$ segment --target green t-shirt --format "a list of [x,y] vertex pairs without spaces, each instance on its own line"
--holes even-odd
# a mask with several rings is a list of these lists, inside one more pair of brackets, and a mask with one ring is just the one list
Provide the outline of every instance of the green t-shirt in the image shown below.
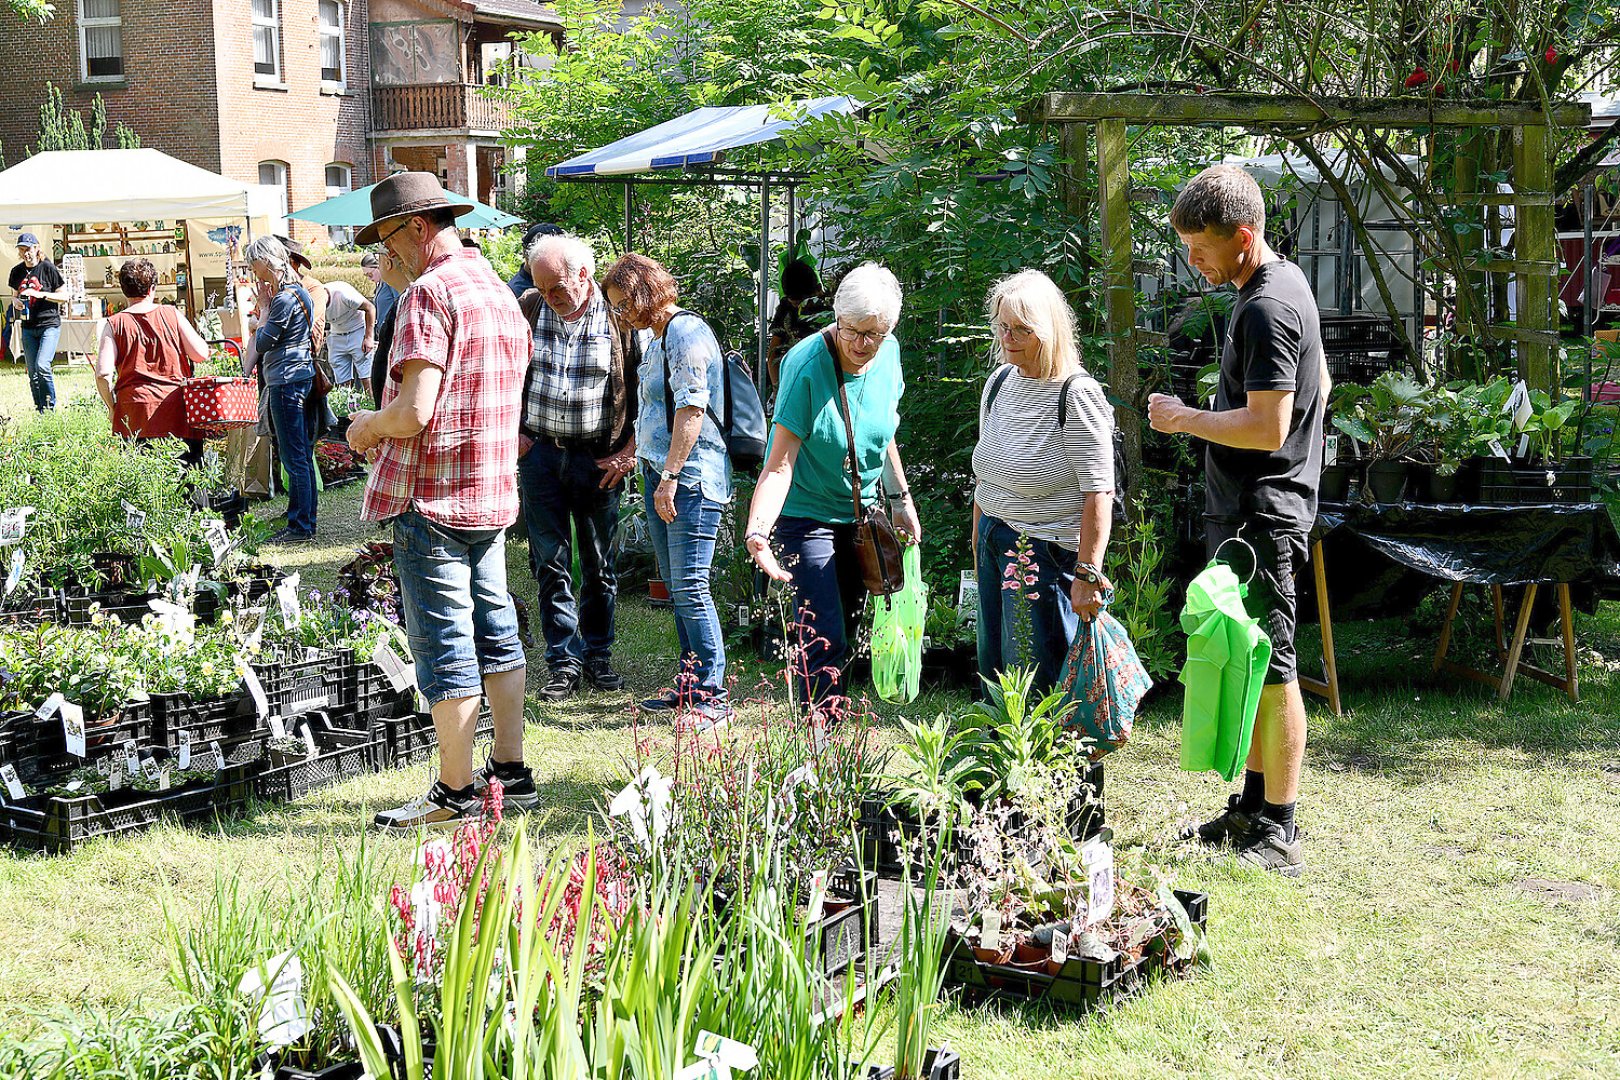
[[[773,422],[802,439],[782,515],[830,523],[849,523],[854,520],[848,461],[848,442],[838,399],[834,362],[820,333],[797,343],[783,360]],[[876,499],[885,449],[893,439],[899,424],[898,405],[905,389],[897,341],[891,335],[885,339],[872,363],[861,376],[844,376],[861,475],[863,506]]]

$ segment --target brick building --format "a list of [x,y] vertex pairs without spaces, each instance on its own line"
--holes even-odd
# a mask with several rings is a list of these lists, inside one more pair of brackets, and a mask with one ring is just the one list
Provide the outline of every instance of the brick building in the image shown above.
[[[306,207],[338,192],[373,182],[398,167],[434,170],[455,190],[486,200],[495,193],[504,154],[497,137],[506,120],[505,108],[476,92],[510,50],[505,35],[514,31],[561,34],[557,18],[532,0],[58,0],[56,17],[39,26],[0,12],[0,141],[9,162],[17,162],[35,141],[47,80],[62,90],[65,104],[87,114],[95,94],[102,93],[110,126],[122,121],[148,146],[231,178],[282,187],[288,208]],[[324,228],[291,221],[295,236],[308,240],[324,238]]]

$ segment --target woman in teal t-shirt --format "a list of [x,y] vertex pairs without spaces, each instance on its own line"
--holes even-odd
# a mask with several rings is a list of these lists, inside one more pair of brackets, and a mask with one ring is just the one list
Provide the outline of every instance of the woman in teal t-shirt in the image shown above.
[[865,592],[854,546],[855,523],[848,437],[839,397],[840,370],[853,428],[863,507],[878,499],[880,478],[898,529],[920,541],[920,529],[895,440],[904,385],[898,345],[892,335],[901,311],[901,291],[892,272],[871,262],[848,273],[833,300],[835,326],[796,345],[783,360],[770,444],[750,510],[745,541],[750,554],[766,575],[793,584],[801,646],[795,675],[802,709],[818,708],[839,685]]

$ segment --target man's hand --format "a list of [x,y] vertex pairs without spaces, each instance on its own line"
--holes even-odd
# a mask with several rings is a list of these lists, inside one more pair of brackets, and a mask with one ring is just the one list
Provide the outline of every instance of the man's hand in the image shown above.
[[599,487],[605,490],[617,487],[634,469],[636,464],[635,443],[632,441],[619,452],[597,460],[596,464],[603,474]]
[[1104,591],[1113,589],[1113,584],[1104,576],[1096,583],[1089,582],[1077,575],[1071,589],[1071,607],[1083,621],[1091,621],[1102,608],[1101,598]]
[[351,414],[350,421],[346,436],[348,444],[355,452],[364,455],[375,448],[381,440],[374,432],[376,411],[361,410]]
[[535,444],[536,440],[520,432],[518,436],[518,442],[519,458],[525,457]]
[[791,582],[791,575],[780,565],[773,552],[766,537],[761,535],[751,535],[745,541],[745,546],[756,564],[770,579],[782,582]]
[[368,334],[364,339],[362,346],[362,354],[368,354],[374,353],[376,349],[376,340],[374,336]]
[[1184,423],[1186,419],[1201,411],[1185,405],[1176,395],[1154,394],[1148,398],[1148,417],[1152,428],[1157,431],[1169,434],[1185,433]]

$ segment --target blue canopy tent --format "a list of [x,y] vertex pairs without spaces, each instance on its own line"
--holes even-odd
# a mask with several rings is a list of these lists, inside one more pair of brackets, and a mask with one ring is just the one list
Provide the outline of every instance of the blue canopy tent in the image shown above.
[[797,233],[795,181],[803,175],[789,172],[722,170],[721,165],[729,151],[773,142],[806,124],[829,115],[853,113],[859,104],[850,97],[826,97],[795,103],[785,108],[764,105],[704,107],[546,169],[546,177],[563,182],[604,182],[624,184],[625,249],[633,249],[633,187],[638,184],[689,184],[758,188],[760,192],[760,259],[758,289],[758,349],[756,377],[763,376],[767,354],[768,322],[767,305],[771,279],[770,208],[773,182],[785,186],[787,197],[787,234],[790,239]]
[[[363,227],[372,221],[370,195],[375,185],[369,185],[326,200],[287,215],[292,218],[332,227]],[[501,228],[521,223],[521,218],[472,200],[466,200],[473,203],[473,209],[457,219],[457,226],[468,228]]]

